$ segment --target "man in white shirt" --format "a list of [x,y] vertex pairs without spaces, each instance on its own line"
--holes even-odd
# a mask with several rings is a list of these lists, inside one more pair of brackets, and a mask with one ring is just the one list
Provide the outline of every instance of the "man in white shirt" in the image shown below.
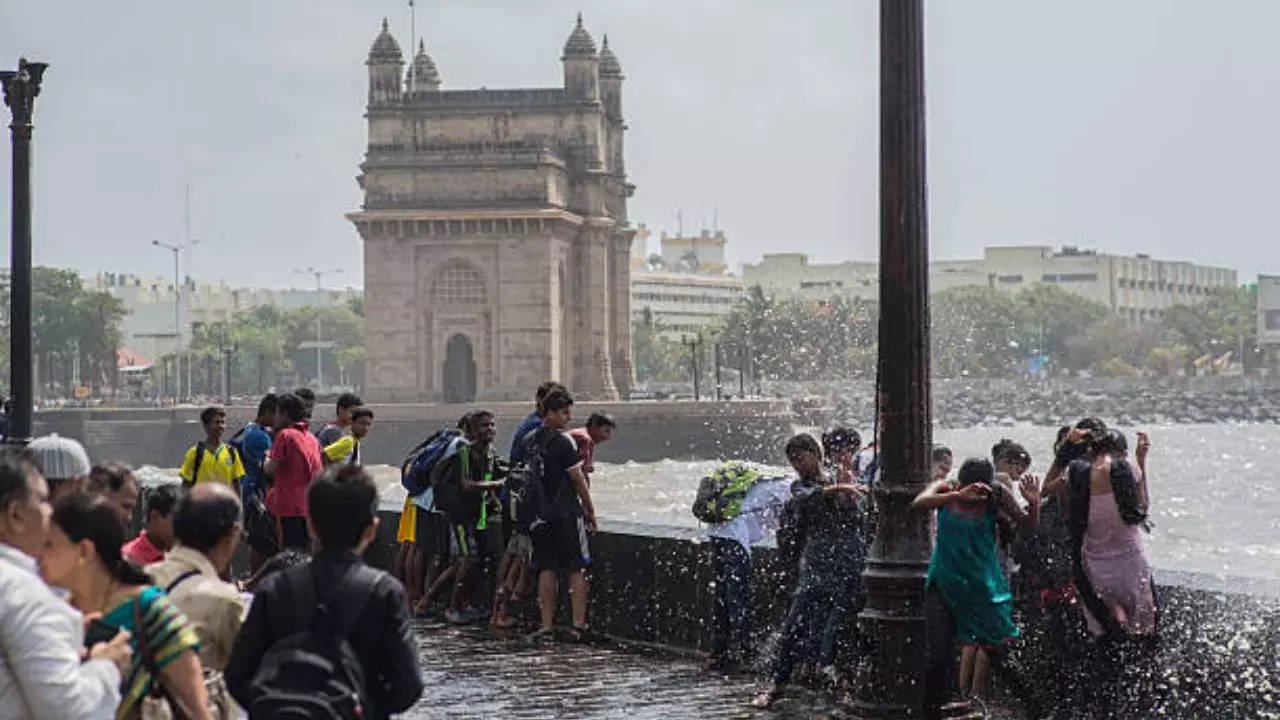
[[45,545],[51,511],[46,483],[30,456],[11,451],[0,453],[0,720],[35,718],[113,718],[120,700],[121,672],[128,667],[131,656],[127,632],[120,632],[109,642],[96,644],[89,650],[87,661],[81,662],[85,618],[51,591],[37,573],[37,558]]
[[715,588],[713,605],[712,646],[708,665],[710,669],[724,669],[749,662],[753,654],[751,636],[751,545],[776,533],[782,509],[791,495],[792,478],[762,478],[747,492],[740,506],[739,514],[726,522],[708,525],[708,534],[711,544]]

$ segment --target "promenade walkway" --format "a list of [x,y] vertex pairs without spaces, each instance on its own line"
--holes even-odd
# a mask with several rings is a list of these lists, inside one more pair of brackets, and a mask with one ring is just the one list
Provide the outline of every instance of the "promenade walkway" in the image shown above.
[[543,720],[552,718],[645,720],[692,719],[725,720],[730,719],[783,720],[836,717],[813,696],[780,701],[775,711],[757,712],[746,706],[756,688],[754,677],[705,673],[694,660],[640,648],[557,643],[546,646],[528,646],[517,637],[495,637],[481,627],[458,628],[435,622],[420,622],[418,630],[426,687],[423,698],[404,718],[425,719]]

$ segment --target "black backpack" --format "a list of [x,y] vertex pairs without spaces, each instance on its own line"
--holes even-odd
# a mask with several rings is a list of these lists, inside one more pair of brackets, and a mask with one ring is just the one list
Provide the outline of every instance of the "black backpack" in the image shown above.
[[[208,448],[204,441],[197,441],[195,448],[195,454],[192,471],[192,475],[190,480],[183,479],[183,487],[189,489],[195,485],[198,479],[198,473],[202,463],[205,452]],[[233,464],[237,458],[241,456],[239,448],[234,444],[226,443],[229,451]],[[209,450],[208,454],[216,456],[215,450]]]
[[511,517],[515,520],[517,532],[531,532],[551,520],[554,504],[563,488],[558,488],[555,497],[548,497],[545,485],[545,453],[550,443],[560,431],[553,428],[543,427],[531,432],[522,439],[525,451],[525,464],[513,469],[507,478],[508,497]]
[[246,693],[250,718],[267,718],[291,720],[356,720],[371,713],[363,668],[348,639],[353,625],[368,601],[379,578],[377,571],[362,564],[355,564],[333,592],[323,599],[314,573],[310,565],[286,571],[284,580],[288,585],[293,606],[301,612],[308,608],[315,608],[302,630],[276,640],[266,651]]

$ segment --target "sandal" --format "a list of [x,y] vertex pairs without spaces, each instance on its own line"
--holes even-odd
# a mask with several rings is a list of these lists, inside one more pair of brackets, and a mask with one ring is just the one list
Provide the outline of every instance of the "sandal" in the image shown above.
[[774,704],[782,695],[781,688],[773,687],[759,694],[750,702],[750,706],[756,709],[770,709]]
[[524,641],[529,644],[535,645],[550,644],[554,639],[554,631],[550,629],[546,629],[540,628],[540,629],[524,637]]
[[517,622],[515,618],[507,617],[500,621],[496,618],[492,619],[490,624],[492,628],[500,630],[507,630],[516,626]]

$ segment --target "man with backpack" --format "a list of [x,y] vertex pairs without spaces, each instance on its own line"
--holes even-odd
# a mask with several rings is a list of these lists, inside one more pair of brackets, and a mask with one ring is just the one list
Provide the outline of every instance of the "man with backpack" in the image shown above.
[[451,598],[445,610],[445,620],[455,625],[481,619],[489,613],[470,604],[478,573],[477,565],[488,555],[481,543],[482,534],[488,532],[490,523],[497,524],[501,522],[494,493],[503,487],[497,456],[491,445],[496,435],[494,417],[490,411],[478,410],[467,416],[467,442],[460,443],[453,454],[443,459],[438,481],[433,484],[436,507],[446,514],[450,522],[452,552],[454,559],[454,578]]
[[543,422],[543,401],[548,394],[555,390],[564,390],[563,386],[555,381],[545,381],[539,385],[535,392],[535,407],[532,413],[521,422],[515,431],[509,456],[510,465],[514,467],[525,462],[525,440],[528,435],[542,426]]
[[408,495],[401,516],[396,538],[403,552],[397,556],[397,569],[407,586],[413,612],[418,615],[429,614],[432,604],[453,580],[455,568],[451,562],[451,531],[449,519],[437,506],[434,487],[441,475],[442,462],[468,441],[466,436],[470,423],[469,411],[458,421],[457,428],[438,430],[413,449],[401,468],[401,482]]
[[278,550],[278,540],[274,518],[266,508],[265,499],[270,480],[264,473],[264,465],[273,442],[272,434],[277,420],[279,399],[276,394],[270,393],[263,396],[259,404],[254,421],[246,425],[232,437],[229,443],[239,451],[245,471],[245,476],[241,482],[241,498],[244,510],[244,524],[249,550],[251,572],[255,572],[262,567],[263,563]]
[[566,390],[560,389],[549,392],[542,403],[543,425],[525,439],[525,454],[541,496],[532,502],[523,501],[536,516],[529,522],[534,562],[539,571],[538,588],[541,621],[539,630],[528,638],[533,642],[543,642],[553,638],[558,589],[558,576],[562,571],[568,574],[572,608],[571,640],[580,641],[587,639],[588,586],[585,571],[591,560],[586,534],[596,532],[595,512],[577,448],[565,431],[572,418],[573,400]]
[[751,546],[776,532],[783,507],[791,495],[791,480],[785,477],[767,478],[746,464],[735,462],[720,467],[702,482],[708,493],[700,487],[693,514],[708,525],[712,564],[713,605],[712,641],[707,669],[720,670],[747,665],[754,655],[751,631],[752,592],[751,587]]
[[253,717],[344,718],[381,719],[408,710],[420,697],[424,688],[403,587],[393,576],[364,564],[360,556],[376,537],[378,492],[370,475],[359,466],[341,465],[332,467],[311,485],[307,493],[308,524],[319,548],[312,562],[273,574],[260,584],[228,662],[226,681],[233,696]]
[[180,475],[186,487],[205,482],[221,482],[239,492],[241,479],[245,476],[245,470],[239,453],[230,445],[222,441],[226,426],[226,413],[224,408],[213,406],[204,409],[199,416],[205,433],[205,439],[198,442],[186,452],[180,471]]

